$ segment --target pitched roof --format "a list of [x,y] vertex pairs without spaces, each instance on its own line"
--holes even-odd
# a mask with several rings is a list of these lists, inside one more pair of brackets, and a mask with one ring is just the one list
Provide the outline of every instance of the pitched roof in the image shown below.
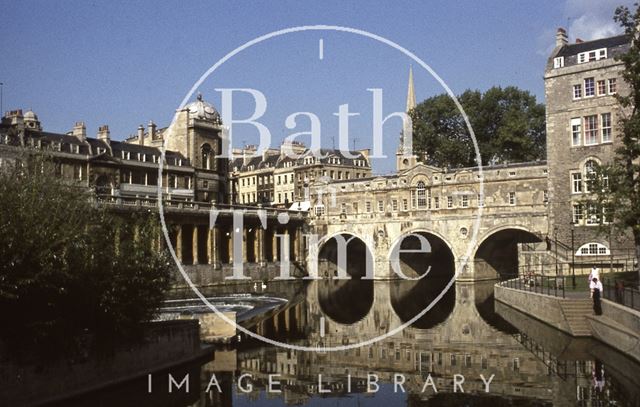
[[578,43],[564,45],[555,56],[567,56],[576,55],[580,53],[603,48],[613,48],[629,44],[630,42],[629,38],[625,35],[616,36]]

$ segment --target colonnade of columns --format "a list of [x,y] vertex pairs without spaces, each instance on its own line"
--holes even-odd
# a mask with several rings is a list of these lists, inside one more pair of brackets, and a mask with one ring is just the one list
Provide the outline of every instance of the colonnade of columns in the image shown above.
[[275,226],[264,229],[259,226],[245,225],[242,231],[234,231],[232,225],[217,225],[211,228],[206,224],[180,224],[171,226],[170,239],[179,260],[186,265],[204,265],[209,264],[218,267],[222,264],[233,264],[234,242],[234,233],[241,233],[242,249],[242,262],[264,264],[270,262],[291,261],[296,262],[305,260],[304,238],[301,225],[293,226]]

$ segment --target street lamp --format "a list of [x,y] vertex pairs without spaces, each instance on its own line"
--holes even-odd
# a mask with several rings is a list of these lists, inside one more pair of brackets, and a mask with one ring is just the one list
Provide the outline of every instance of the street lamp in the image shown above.
[[555,228],[554,229],[554,233],[555,253],[555,274],[557,277],[558,273],[558,231],[557,227]]
[[572,284],[574,289],[576,288],[575,267],[575,257],[574,238],[575,224],[572,220],[571,225],[571,242],[572,262]]

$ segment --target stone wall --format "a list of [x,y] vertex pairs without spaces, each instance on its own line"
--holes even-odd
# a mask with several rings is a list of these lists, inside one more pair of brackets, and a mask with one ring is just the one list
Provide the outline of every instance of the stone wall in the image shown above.
[[19,365],[9,360],[8,355],[2,355],[0,366],[0,400],[7,405],[18,405],[42,403],[71,396],[129,380],[171,366],[186,362],[204,356],[200,344],[198,321],[164,321],[150,323],[145,326],[145,344],[117,351],[112,357],[106,358],[91,357],[86,361],[74,364],[65,360],[56,364],[30,365]]

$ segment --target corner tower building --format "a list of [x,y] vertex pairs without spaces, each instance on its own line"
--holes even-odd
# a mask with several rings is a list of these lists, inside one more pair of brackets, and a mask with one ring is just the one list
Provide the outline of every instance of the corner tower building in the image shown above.
[[608,255],[611,248],[619,247],[623,243],[599,231],[598,225],[604,220],[602,211],[584,202],[590,193],[587,180],[594,167],[612,162],[615,158],[615,150],[620,144],[620,131],[619,121],[622,111],[615,95],[629,91],[622,78],[624,64],[615,58],[626,52],[630,43],[629,38],[624,35],[584,42],[578,39],[575,43],[569,43],[566,31],[559,27],[556,36],[556,45],[548,60],[544,75],[546,104],[547,156],[549,183],[549,229],[551,237],[573,249],[577,255]]

